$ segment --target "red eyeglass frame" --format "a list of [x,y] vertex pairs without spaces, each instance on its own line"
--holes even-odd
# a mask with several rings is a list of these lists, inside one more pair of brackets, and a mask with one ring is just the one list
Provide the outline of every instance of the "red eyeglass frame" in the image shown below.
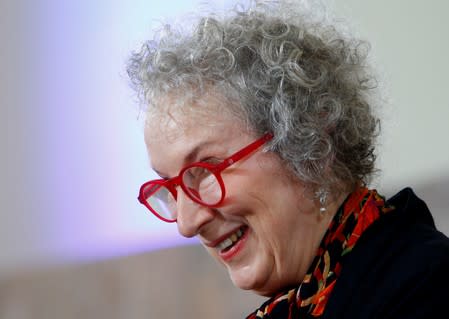
[[[178,175],[169,179],[161,179],[151,180],[145,183],[140,187],[138,199],[140,203],[147,207],[156,217],[163,221],[171,223],[176,221],[178,219],[169,219],[162,216],[149,205],[144,194],[144,190],[150,185],[158,186],[159,185],[167,188],[177,201],[177,192],[176,187],[179,185],[186,195],[194,202],[207,207],[218,207],[223,201],[225,197],[225,186],[221,176],[221,172],[238,161],[247,156],[272,139],[274,134],[270,133],[266,133],[260,138],[236,152],[218,164],[214,164],[205,162],[196,162],[188,165],[181,169]],[[205,203],[192,194],[192,192],[183,182],[182,177],[185,171],[193,167],[202,167],[208,169],[216,178],[221,189],[221,197],[216,204],[209,204]],[[159,188],[155,188],[154,193]]]

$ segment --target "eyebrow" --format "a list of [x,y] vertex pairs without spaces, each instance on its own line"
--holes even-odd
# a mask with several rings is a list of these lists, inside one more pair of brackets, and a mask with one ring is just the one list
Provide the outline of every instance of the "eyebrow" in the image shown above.
[[[189,165],[186,163],[192,163],[193,161],[197,156],[201,149],[209,145],[210,144],[214,144],[210,141],[203,141],[196,145],[184,158],[182,166],[178,172],[178,173],[187,165]],[[162,179],[167,180],[172,178],[176,176],[168,177],[168,174],[165,174],[152,167],[152,170],[158,174]]]

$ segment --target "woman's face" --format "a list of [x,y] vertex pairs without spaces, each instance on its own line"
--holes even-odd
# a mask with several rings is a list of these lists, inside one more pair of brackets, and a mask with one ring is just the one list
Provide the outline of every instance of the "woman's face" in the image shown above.
[[[177,225],[180,233],[187,237],[197,236],[211,255],[226,267],[233,282],[239,288],[252,290],[261,295],[269,296],[282,288],[300,283],[314,257],[319,244],[329,222],[320,217],[318,204],[305,191],[304,185],[292,176],[276,154],[269,152],[263,152],[262,147],[253,154],[241,160],[221,173],[226,189],[226,198],[220,207],[211,209],[192,202],[179,187],[177,200],[178,210]],[[152,166],[163,178],[175,177],[183,167],[193,162],[222,160],[260,137],[245,130],[240,121],[229,114],[218,111],[226,107],[218,99],[209,96],[203,98],[200,104],[201,112],[182,112],[173,107],[169,115],[162,113],[149,115],[145,132],[145,138]],[[173,103],[171,99],[164,99],[160,103]]]

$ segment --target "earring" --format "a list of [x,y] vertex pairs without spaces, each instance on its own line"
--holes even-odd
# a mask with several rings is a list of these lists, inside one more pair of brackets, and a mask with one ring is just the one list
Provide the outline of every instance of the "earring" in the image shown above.
[[323,215],[326,211],[327,209],[325,205],[327,200],[328,192],[328,191],[322,188],[320,188],[316,193],[316,195],[320,204],[320,214],[322,214]]

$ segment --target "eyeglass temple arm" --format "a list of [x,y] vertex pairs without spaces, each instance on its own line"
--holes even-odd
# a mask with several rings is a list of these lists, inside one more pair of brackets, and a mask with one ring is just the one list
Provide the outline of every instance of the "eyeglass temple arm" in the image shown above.
[[239,160],[253,152],[270,140],[274,137],[272,133],[267,133],[264,135],[259,139],[237,152],[232,155],[220,164],[217,168],[220,170],[222,170],[228,167]]

